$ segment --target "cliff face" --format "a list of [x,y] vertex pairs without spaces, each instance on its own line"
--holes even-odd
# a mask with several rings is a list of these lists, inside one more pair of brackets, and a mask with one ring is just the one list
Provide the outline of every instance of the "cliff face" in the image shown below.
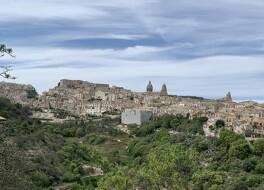
[[9,99],[13,102],[15,103],[19,103],[23,105],[32,106],[38,95],[35,89],[32,85],[27,85],[11,83],[4,82],[0,82],[0,97],[5,97]]

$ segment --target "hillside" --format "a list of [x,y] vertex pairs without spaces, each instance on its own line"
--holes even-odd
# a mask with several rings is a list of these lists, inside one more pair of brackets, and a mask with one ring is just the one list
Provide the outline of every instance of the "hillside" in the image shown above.
[[[221,127],[220,138],[206,138],[203,133],[202,126],[207,118],[197,118],[191,119],[179,115],[175,116],[165,115],[144,124],[140,129],[130,125],[131,135],[120,132],[114,127],[119,124],[119,119],[102,118],[100,117],[88,120],[81,120],[59,124],[44,122],[30,118],[30,112],[21,111],[29,108],[12,104],[6,99],[1,99],[0,113],[8,119],[0,124],[1,147],[0,180],[0,184],[3,190],[12,189],[66,189],[75,190],[98,189],[102,190],[153,189],[163,189],[180,190],[184,189],[211,190],[225,189],[232,190],[263,189],[264,169],[264,141],[260,140],[250,143],[243,137]],[[15,177],[17,183],[11,183]]]
[[157,117],[169,114],[173,115],[180,114],[185,116],[189,114],[191,118],[200,117],[207,117],[208,121],[204,123],[206,130],[211,130],[218,120],[223,120],[230,129],[236,133],[246,135],[250,138],[260,138],[264,137],[264,108],[262,104],[247,102],[237,103],[232,101],[232,97],[230,91],[224,98],[217,100],[212,100],[191,96],[173,96],[168,94],[167,87],[163,85],[163,91],[158,92],[153,90],[153,86],[148,85],[145,92],[135,92],[121,87],[113,86],[106,84],[92,83],[87,81],[75,80],[69,80],[63,79],[53,88],[39,95],[36,92],[33,86],[2,82],[0,85],[0,97],[8,98],[14,103],[18,103],[33,109],[33,117],[56,122],[62,122],[66,120],[72,120],[79,118],[86,120],[90,117],[108,115],[119,115],[126,109],[142,109],[150,112]]

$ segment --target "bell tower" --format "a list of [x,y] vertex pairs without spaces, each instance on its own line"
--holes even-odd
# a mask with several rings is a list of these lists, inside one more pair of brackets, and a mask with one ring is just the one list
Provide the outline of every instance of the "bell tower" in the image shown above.
[[146,91],[150,93],[151,92],[153,92],[153,86],[150,80],[146,88]]
[[167,96],[168,94],[166,84],[163,84],[162,87],[160,94],[161,95],[163,96]]

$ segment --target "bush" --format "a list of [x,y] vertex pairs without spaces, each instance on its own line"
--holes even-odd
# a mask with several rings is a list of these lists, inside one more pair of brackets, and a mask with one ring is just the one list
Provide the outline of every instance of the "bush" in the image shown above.
[[51,183],[50,179],[44,172],[38,171],[34,173],[33,172],[32,179],[32,180],[35,185],[39,187],[48,187]]
[[156,128],[156,127],[155,125],[151,123],[148,123],[139,128],[134,131],[135,135],[139,137],[143,137],[148,135],[154,132]]
[[181,124],[182,122],[180,119],[176,118],[172,120],[171,119],[170,125],[172,128],[176,130]]
[[80,127],[76,130],[75,135],[76,137],[80,138],[85,136],[85,129],[82,127]]
[[261,185],[262,180],[263,182],[263,177],[258,175],[249,175],[247,179],[247,185],[250,187],[257,187],[260,183]]
[[202,152],[203,151],[208,150],[209,146],[209,144],[207,140],[199,136],[197,136],[194,140],[193,146],[198,152]]
[[75,184],[71,185],[70,190],[86,190],[84,189],[86,188],[81,185],[77,183],[73,183]]
[[254,153],[257,155],[262,156],[264,152],[264,139],[260,139],[256,141],[253,143],[254,151]]
[[257,159],[253,157],[254,158],[251,158],[244,160],[243,165],[243,169],[247,172],[249,172],[255,169],[257,163]]
[[64,137],[75,137],[76,132],[76,128],[74,127],[69,127],[62,129],[62,131],[61,132]]
[[87,136],[87,142],[90,144],[96,145],[104,143],[106,140],[106,138],[101,136],[93,135],[89,135],[91,136]]
[[262,162],[261,162],[257,164],[255,170],[258,174],[264,174],[264,163]]
[[79,179],[80,176],[76,174],[71,173],[73,172],[67,171],[66,171],[62,177],[62,181],[65,182],[73,182]]

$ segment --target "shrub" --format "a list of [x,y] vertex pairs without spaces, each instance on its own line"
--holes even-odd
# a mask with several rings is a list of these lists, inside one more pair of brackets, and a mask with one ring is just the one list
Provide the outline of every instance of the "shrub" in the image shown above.
[[257,164],[255,170],[258,174],[264,174],[264,163],[262,162],[261,162]]
[[76,130],[75,135],[76,137],[80,138],[85,136],[85,129],[82,127],[80,127]]
[[32,174],[32,180],[35,185],[39,187],[39,186],[42,187],[48,187],[51,183],[50,179],[44,172],[38,171]]
[[249,172],[255,169],[257,163],[257,159],[253,157],[254,158],[251,158],[244,160],[243,165],[243,169],[247,172]]
[[69,127],[62,129],[62,131],[61,131],[63,136],[66,137],[75,137],[76,132],[76,128],[74,127]]
[[101,136],[93,135],[89,135],[91,136],[87,136],[87,142],[90,144],[96,145],[101,144],[106,141],[106,138]]
[[260,139],[256,141],[253,143],[254,151],[254,153],[257,155],[262,156],[264,152],[264,139]]
[[65,182],[73,182],[79,179],[80,176],[76,174],[71,173],[73,172],[67,171],[63,174],[62,179],[62,181]]

